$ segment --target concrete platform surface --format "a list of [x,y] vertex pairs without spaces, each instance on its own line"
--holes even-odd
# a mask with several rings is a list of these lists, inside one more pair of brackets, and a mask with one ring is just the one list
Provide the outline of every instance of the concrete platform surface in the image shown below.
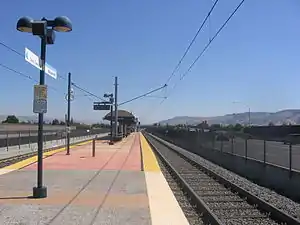
[[134,133],[122,141],[111,146],[105,141],[96,141],[95,157],[92,157],[92,142],[75,146],[70,151],[71,155],[66,155],[65,151],[58,152],[51,156],[44,159],[44,184],[48,190],[48,197],[43,199],[35,199],[31,198],[33,187],[36,183],[36,173],[37,165],[35,161],[25,167],[20,165],[21,169],[1,175],[0,176],[0,224],[7,225],[17,224],[22,225],[121,225],[187,225],[188,223],[179,205],[161,171],[155,156],[142,134]]
[[48,189],[48,197],[43,199],[33,199],[28,197],[32,195],[32,187],[35,186],[36,176],[36,163],[19,170],[0,176],[0,224],[6,225],[11,224],[29,225],[34,224],[49,224],[53,225],[70,224],[86,225],[95,224],[103,225],[110,224],[120,224],[147,225],[151,223],[145,178],[144,174],[141,170],[141,161],[140,154],[139,135],[133,134],[121,142],[111,146],[103,141],[97,141],[96,146],[96,157],[91,156],[92,143],[72,148],[71,155],[68,156],[63,152],[58,153],[51,157],[44,159],[44,182]]

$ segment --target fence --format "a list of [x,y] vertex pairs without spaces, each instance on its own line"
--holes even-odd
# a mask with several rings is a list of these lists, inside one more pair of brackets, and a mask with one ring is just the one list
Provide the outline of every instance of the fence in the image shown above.
[[230,134],[226,136],[213,132],[204,133],[179,130],[170,130],[166,133],[166,129],[147,128],[148,131],[162,138],[182,147],[187,149],[204,148],[208,151],[211,149],[215,149],[219,151],[241,156],[257,160],[263,163],[269,163],[288,168],[290,170],[296,170],[300,171],[300,145],[290,144],[285,144],[284,142],[253,139],[248,136]]
[[[22,145],[29,145],[29,146],[34,143],[37,143],[38,138],[37,133],[37,131],[2,131],[0,134],[0,147],[3,151],[4,147],[8,152],[9,148],[17,146],[20,149]],[[66,138],[66,132],[59,130],[60,131],[46,130],[45,129],[43,139],[44,143],[49,142],[47,141],[61,140]],[[70,134],[70,137],[75,139],[79,137],[97,134],[104,133],[108,132],[108,129],[93,129],[88,131],[86,130],[72,130]]]

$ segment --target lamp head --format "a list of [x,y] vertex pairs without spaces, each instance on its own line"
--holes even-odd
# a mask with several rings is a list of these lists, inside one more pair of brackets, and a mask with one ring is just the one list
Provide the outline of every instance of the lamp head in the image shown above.
[[32,31],[32,25],[33,19],[29,17],[23,17],[19,19],[17,23],[17,27],[16,27],[18,31],[31,33]]
[[54,30],[58,32],[68,32],[72,31],[72,24],[69,18],[65,16],[59,16],[61,17],[56,17],[54,21],[53,27],[53,31]]

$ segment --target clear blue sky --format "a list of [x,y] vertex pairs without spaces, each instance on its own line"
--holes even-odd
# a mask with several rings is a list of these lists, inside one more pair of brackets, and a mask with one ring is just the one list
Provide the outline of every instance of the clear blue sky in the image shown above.
[[[117,1],[99,0],[76,1],[72,0],[61,1],[55,0],[45,3],[37,0],[25,1],[12,0],[3,2],[1,8],[1,32],[0,41],[21,52],[27,47],[39,55],[40,43],[38,38],[26,33],[21,33],[16,30],[16,23],[19,17],[28,15],[38,20],[44,16],[50,19],[60,15],[67,15],[73,21],[73,31],[69,33],[57,33],[55,45],[47,47],[47,62],[58,70],[63,76],[72,71],[74,83],[100,96],[113,90],[113,76],[119,76],[119,100],[124,101],[162,85],[169,76],[203,20],[212,4],[213,0],[191,0],[187,1],[171,0],[122,0]],[[275,111],[288,108],[300,108],[299,92],[300,76],[300,2],[296,0],[246,0],[244,4],[212,44],[189,74],[176,87],[168,99],[160,106],[161,98],[146,98],[124,105],[124,109],[131,110],[145,123],[182,115],[199,116],[207,116],[222,115],[228,113],[246,111],[249,104],[252,111]],[[32,115],[33,82],[0,67],[1,87],[0,114]],[[201,51],[208,40],[210,32],[212,36],[238,4],[239,0],[220,0],[211,17],[211,24],[203,29],[175,77],[171,81],[168,88],[155,94],[161,96],[168,94],[173,85],[178,82],[180,73],[184,72]],[[55,80],[47,75],[46,82],[61,92],[49,91],[48,116],[62,118],[66,110],[66,102],[62,93],[66,91],[66,81],[59,79]],[[0,63],[38,79],[39,71],[16,54],[0,46]],[[78,96],[72,104],[72,113],[75,119],[101,120],[103,113],[92,111],[92,101],[85,97],[79,96],[85,94],[75,89]],[[232,104],[239,100],[242,104]]]

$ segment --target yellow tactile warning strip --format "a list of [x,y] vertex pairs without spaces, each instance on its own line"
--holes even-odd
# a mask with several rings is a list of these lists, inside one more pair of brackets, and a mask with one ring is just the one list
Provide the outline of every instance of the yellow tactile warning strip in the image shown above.
[[[27,166],[36,162],[37,162],[37,156],[32,156],[34,157],[31,157],[16,163],[5,167],[0,169],[0,175],[5,174],[12,171],[21,169]],[[43,153],[43,158],[45,158],[53,155],[59,152],[65,151],[65,147],[61,147],[63,148],[54,149],[54,150]],[[72,148],[76,146],[79,146],[87,144],[91,142],[91,140],[90,140],[88,141],[87,141],[72,145],[70,145],[70,148]]]
[[180,206],[166,180],[164,176],[161,172],[145,172],[145,176],[147,188],[147,193],[149,201],[149,205],[152,225],[160,225],[164,224],[181,225],[190,225]]
[[141,132],[140,134],[140,139],[142,155],[143,165],[143,170],[146,171],[151,171],[155,172],[155,171],[159,172],[161,171],[155,155],[154,154],[149,144]]
[[175,225],[189,225],[189,223],[183,212],[172,191],[168,183],[160,169],[158,162],[154,153],[144,136],[140,132],[140,138],[145,178],[147,189],[147,193],[149,201],[149,206],[151,218],[152,225],[170,224]]

